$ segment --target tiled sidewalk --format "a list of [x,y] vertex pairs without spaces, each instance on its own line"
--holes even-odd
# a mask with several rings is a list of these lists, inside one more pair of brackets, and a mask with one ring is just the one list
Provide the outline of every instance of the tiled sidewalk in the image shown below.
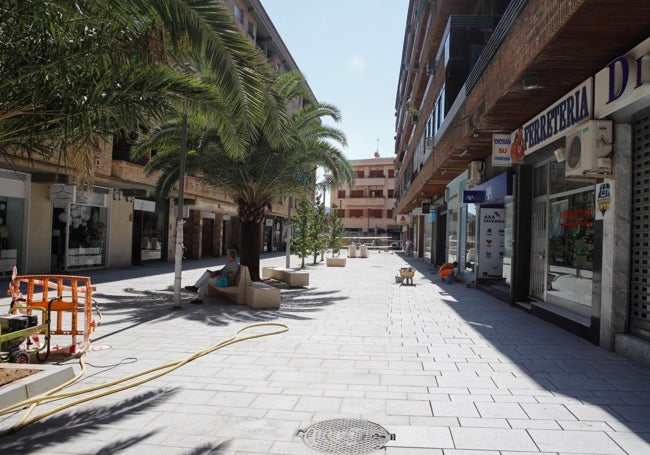
[[[309,289],[282,289],[283,306],[277,311],[263,311],[225,304],[188,305],[192,295],[183,292],[183,311],[169,311],[173,301],[173,265],[163,264],[140,269],[91,272],[104,318],[94,336],[93,349],[86,357],[87,370],[78,388],[94,385],[189,356],[226,338],[248,324],[267,321],[288,324],[289,332],[232,345],[197,359],[151,382],[67,409],[0,440],[3,453],[64,454],[200,454],[298,454],[321,453],[309,449],[298,432],[326,419],[351,418],[372,421],[394,434],[394,439],[374,453],[401,454],[646,454],[650,453],[650,370],[600,348],[471,288],[441,284],[424,263],[397,254],[371,252],[368,259],[348,259],[346,268],[311,266]],[[409,261],[418,269],[412,288],[394,283],[394,274]],[[210,263],[193,261],[184,264],[183,285],[191,284]],[[285,266],[285,257],[264,257],[263,265]],[[0,417],[0,429],[7,428],[19,415]],[[61,403],[43,405],[45,411]]]

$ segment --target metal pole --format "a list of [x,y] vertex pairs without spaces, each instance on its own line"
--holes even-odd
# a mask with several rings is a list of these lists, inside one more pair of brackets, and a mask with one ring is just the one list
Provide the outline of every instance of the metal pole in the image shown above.
[[171,309],[181,309],[180,299],[182,272],[183,242],[183,224],[184,188],[185,172],[187,129],[187,115],[185,112],[182,117],[182,131],[180,157],[179,178],[179,191],[177,208],[176,229],[175,261],[174,296],[174,305]]
[[288,210],[287,219],[286,252],[286,268],[289,269],[290,267],[290,254],[291,230],[292,230],[290,218],[292,198],[290,196],[288,199]]

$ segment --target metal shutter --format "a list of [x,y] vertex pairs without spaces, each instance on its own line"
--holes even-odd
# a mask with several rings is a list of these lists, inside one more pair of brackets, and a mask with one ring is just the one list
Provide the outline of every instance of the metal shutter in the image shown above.
[[633,204],[632,209],[632,236],[631,269],[630,320],[630,333],[650,341],[650,305],[649,301],[650,293],[650,114],[633,123],[633,150],[632,183]]

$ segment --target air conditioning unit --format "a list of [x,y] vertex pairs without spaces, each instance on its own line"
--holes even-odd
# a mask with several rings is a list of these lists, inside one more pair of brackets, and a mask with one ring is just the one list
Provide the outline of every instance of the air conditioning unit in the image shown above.
[[471,161],[468,170],[468,186],[472,187],[481,183],[484,166],[484,163],[481,161]]
[[612,122],[607,120],[591,120],[575,129],[566,136],[566,144],[564,153],[565,165],[565,177],[572,177],[582,176],[586,173],[611,173],[612,168],[612,164],[611,160],[608,156],[612,149]]

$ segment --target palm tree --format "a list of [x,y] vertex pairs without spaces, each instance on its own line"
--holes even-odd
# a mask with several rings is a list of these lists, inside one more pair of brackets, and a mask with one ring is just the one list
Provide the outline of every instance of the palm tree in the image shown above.
[[[91,147],[100,136],[110,140],[115,132],[149,130],[184,109],[192,109],[209,114],[225,146],[235,155],[239,150],[240,139],[250,123],[249,116],[261,111],[261,92],[268,66],[254,45],[243,35],[226,7],[218,0],[87,0],[81,2],[28,0],[19,2],[0,2],[0,101],[0,150],[5,160],[18,163],[28,160],[49,160],[77,170],[77,183],[91,183],[94,154]],[[186,62],[204,61],[206,68],[212,68],[209,82],[188,74]]]
[[[324,117],[339,121],[340,113],[334,106],[323,103],[310,103],[293,112],[287,110],[290,101],[306,93],[303,77],[295,71],[277,75],[266,102],[266,115],[259,119],[248,136],[250,140],[244,153],[234,156],[224,144],[220,135],[200,118],[194,117],[190,123],[188,142],[187,170],[201,180],[223,191],[232,197],[237,205],[241,224],[241,262],[248,266],[254,280],[259,279],[259,265],[262,229],[265,214],[274,199],[287,196],[302,197],[312,199],[316,188],[315,171],[319,166],[328,169],[334,182],[353,182],[351,166],[337,146],[346,144],[344,133],[323,123]],[[158,153],[144,168],[147,173],[160,172],[158,191],[160,196],[167,195],[179,177],[179,152],[177,146],[181,130],[177,123],[164,126],[138,146],[137,150],[157,149]]]

